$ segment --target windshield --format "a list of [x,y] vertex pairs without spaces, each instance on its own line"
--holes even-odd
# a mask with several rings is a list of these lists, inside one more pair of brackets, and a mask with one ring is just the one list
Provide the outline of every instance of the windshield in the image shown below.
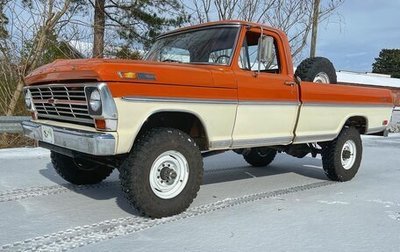
[[191,63],[216,64],[225,65],[230,65],[231,60],[236,38],[239,28],[237,27],[218,27],[214,28],[211,28],[186,32],[164,37],[156,41],[152,48],[146,56],[144,60],[166,62]]

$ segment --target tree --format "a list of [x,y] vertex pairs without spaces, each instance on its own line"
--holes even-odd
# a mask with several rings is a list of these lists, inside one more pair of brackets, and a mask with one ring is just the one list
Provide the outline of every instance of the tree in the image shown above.
[[95,58],[103,58],[104,52],[104,44],[105,22],[105,0],[95,0],[94,9],[94,19],[93,26],[94,34],[93,45],[93,49],[92,56]]
[[[314,0],[192,0],[192,5],[186,5],[187,10],[191,15],[191,23],[196,24],[215,20],[238,19],[247,21],[251,21],[259,23],[264,23],[282,30],[288,35],[293,57],[295,58],[299,56],[307,44],[312,27],[314,7]],[[318,23],[326,20],[345,0],[330,0],[328,1],[321,1],[320,7],[318,13]]]
[[386,74],[391,75],[392,78],[400,78],[400,49],[382,49],[379,54],[379,58],[375,58],[375,61],[372,66],[373,68],[372,72],[375,73]]
[[119,41],[125,48],[133,45],[137,47],[144,45],[145,48],[149,47],[156,37],[169,28],[179,26],[188,20],[184,12],[183,7],[178,0],[139,0],[135,1],[123,0],[91,0],[90,3],[95,10],[94,21],[93,57],[103,57],[104,49],[104,42],[105,34],[116,32],[114,41]]
[[[0,36],[0,58],[1,62],[0,71],[0,77],[1,113],[7,115],[13,115],[21,99],[21,95],[24,85],[24,77],[30,72],[41,65],[53,60],[53,57],[62,52],[62,46],[55,44],[60,36],[61,31],[64,31],[81,5],[83,0],[22,0],[8,1],[0,0],[0,6],[2,34],[7,36]],[[12,21],[8,26],[3,24],[12,16]],[[55,47],[58,47],[58,52],[50,49]],[[66,53],[63,57],[67,57]]]

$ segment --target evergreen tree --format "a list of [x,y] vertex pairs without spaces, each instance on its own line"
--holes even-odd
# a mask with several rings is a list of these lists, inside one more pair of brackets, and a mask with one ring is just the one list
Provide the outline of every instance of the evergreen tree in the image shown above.
[[382,49],[380,53],[378,58],[375,58],[375,62],[372,66],[373,68],[372,72],[374,73],[378,73],[391,75],[392,78],[400,78],[400,49]]
[[102,57],[104,49],[104,39],[106,30],[110,28],[118,34],[118,36],[126,47],[137,47],[142,44],[146,48],[150,47],[155,38],[163,32],[171,28],[177,27],[188,21],[189,17],[186,16],[183,5],[177,0],[138,0],[134,1],[128,0],[92,0],[91,3],[95,11],[93,26],[94,28],[93,53],[93,57]]

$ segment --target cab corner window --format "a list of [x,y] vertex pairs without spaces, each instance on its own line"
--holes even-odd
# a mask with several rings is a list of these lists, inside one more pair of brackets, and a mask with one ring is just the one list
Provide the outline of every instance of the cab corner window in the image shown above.
[[240,51],[239,61],[238,63],[240,68],[246,70],[252,71],[256,71],[260,70],[260,72],[269,73],[280,73],[280,68],[278,55],[277,44],[275,39],[270,36],[266,36],[273,41],[272,51],[267,60],[259,60],[259,49],[260,33],[252,32],[247,32]]

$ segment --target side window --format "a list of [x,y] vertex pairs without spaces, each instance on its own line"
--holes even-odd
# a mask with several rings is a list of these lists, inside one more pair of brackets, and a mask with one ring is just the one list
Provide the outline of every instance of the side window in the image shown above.
[[259,65],[260,63],[260,71],[270,73],[279,73],[280,69],[277,51],[276,41],[275,40],[272,58],[269,62],[259,62],[258,57],[258,45],[260,34],[253,32],[247,32],[245,39],[242,46],[240,54],[238,63],[240,68],[247,70],[254,71],[258,71]]
[[159,60],[162,62],[178,62],[189,63],[190,61],[190,53],[188,50],[180,48],[172,47],[165,47],[162,51],[159,56],[160,58]]

